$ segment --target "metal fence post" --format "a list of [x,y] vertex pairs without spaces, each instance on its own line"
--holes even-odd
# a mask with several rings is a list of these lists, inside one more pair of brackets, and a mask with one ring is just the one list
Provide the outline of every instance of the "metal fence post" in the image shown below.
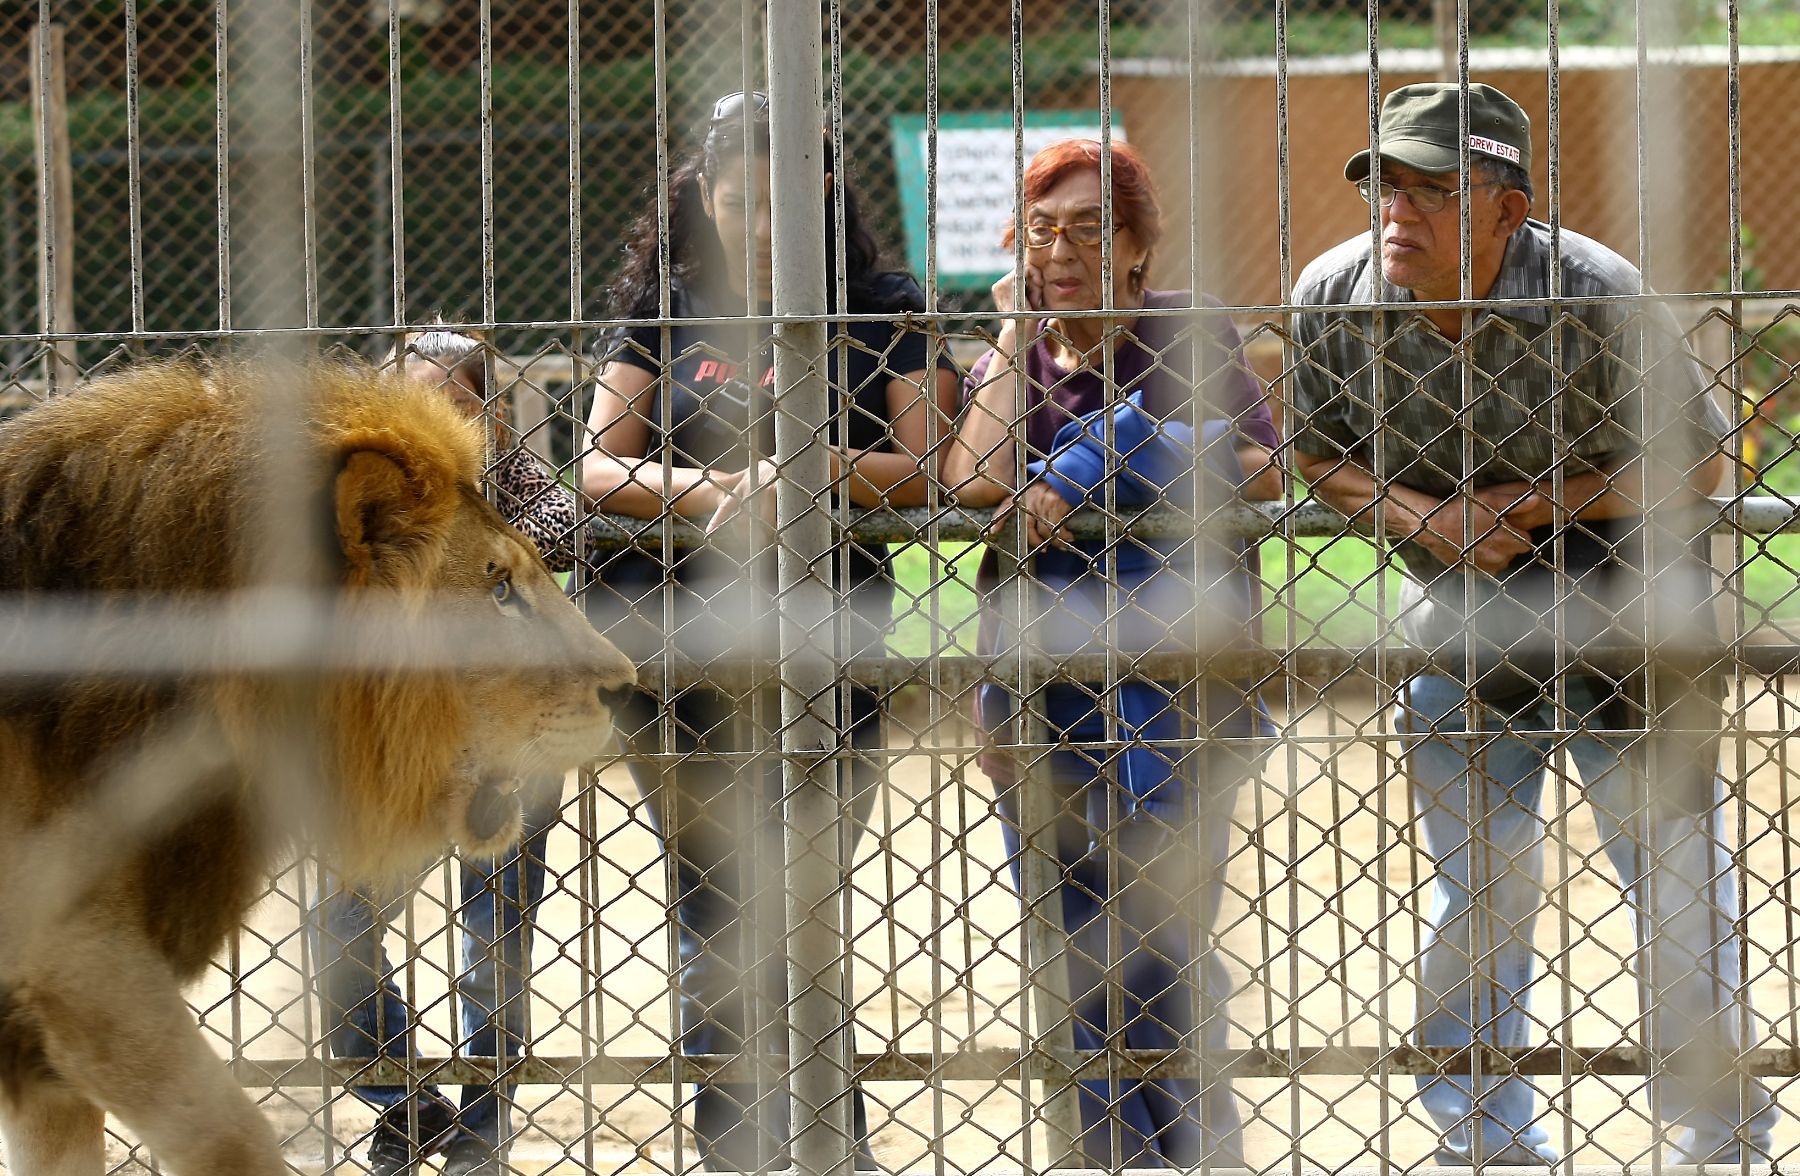
[[[1048,1169],[1080,1167],[1078,1094],[1072,1071],[1085,1059],[1077,1059],[1073,1031],[1075,1014],[1069,968],[1069,934],[1062,913],[1063,866],[1058,853],[1058,828],[1063,816],[1054,788],[1048,753],[1049,731],[1043,716],[1044,685],[1025,669],[1035,649],[1018,623],[1025,609],[1018,609],[1009,625],[1026,656],[1021,665],[1015,724],[1026,751],[1018,759],[1020,883],[1022,893],[1026,958],[1036,1026],[1029,1039],[1023,1076],[1040,1080],[1040,1101],[1037,1112],[1047,1131]],[[1002,599],[1016,607],[1021,592],[1029,601],[1033,586],[1027,577],[1030,560],[1016,560],[1013,552],[1024,547],[1023,529],[1016,515],[1009,524],[1015,549],[1001,548]]]
[[773,212],[773,303],[776,316],[809,316],[806,322],[779,322],[775,328],[776,486],[783,778],[787,883],[791,1129],[793,1166],[800,1173],[848,1171],[855,1142],[851,1139],[849,1029],[842,982],[843,927],[835,896],[843,871],[837,833],[840,732],[834,715],[841,654],[820,638],[819,619],[832,617],[841,598],[828,581],[832,532],[827,500],[831,461],[822,428],[829,417],[826,374],[826,286],[822,127],[824,123],[820,9],[798,0],[775,0],[769,5],[770,177]]

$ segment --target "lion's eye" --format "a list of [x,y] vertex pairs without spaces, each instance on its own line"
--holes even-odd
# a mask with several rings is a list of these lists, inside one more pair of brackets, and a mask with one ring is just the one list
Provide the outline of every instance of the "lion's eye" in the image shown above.
[[491,590],[492,597],[502,612],[510,615],[524,613],[524,601],[519,595],[509,575],[502,575],[494,581]]

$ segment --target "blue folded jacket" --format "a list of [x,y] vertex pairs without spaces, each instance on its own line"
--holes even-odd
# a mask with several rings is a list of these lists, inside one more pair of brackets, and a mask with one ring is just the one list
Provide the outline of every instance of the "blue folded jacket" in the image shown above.
[[[1192,426],[1160,421],[1144,409],[1141,389],[1112,406],[1070,421],[1058,431],[1048,458],[1028,464],[1028,473],[1045,481],[1076,509],[1101,502],[1110,479],[1116,505],[1136,509],[1165,500],[1182,502],[1198,466],[1228,488],[1243,481],[1227,420],[1204,421],[1197,448]],[[1048,549],[1036,555],[1036,574],[1067,606],[1072,628],[1082,629],[1081,618],[1105,616],[1104,595],[1108,575],[1121,593],[1145,593],[1158,576],[1179,578],[1178,593],[1191,594],[1199,583],[1223,584],[1231,576],[1230,591],[1243,594],[1241,571],[1211,579],[1191,566],[1197,553],[1194,541],[1122,540],[1108,550],[1093,542],[1078,542],[1073,551]],[[1178,738],[1182,724],[1165,690],[1140,679],[1126,679],[1115,692],[1119,739],[1126,741],[1116,763],[1124,815],[1153,814],[1171,822],[1179,818],[1183,792],[1172,771],[1184,754],[1179,745],[1153,741]],[[1065,731],[1093,718],[1096,702],[1083,691],[1054,691],[1048,721]],[[1212,709],[1216,721],[1221,708],[1241,713],[1247,735],[1252,711],[1231,687],[1208,687],[1222,697]],[[1041,644],[1056,649],[1060,642],[1046,638]]]

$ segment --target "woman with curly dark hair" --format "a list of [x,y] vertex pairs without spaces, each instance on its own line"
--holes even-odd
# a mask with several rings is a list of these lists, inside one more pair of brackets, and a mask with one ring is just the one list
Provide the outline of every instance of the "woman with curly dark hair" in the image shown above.
[[[658,655],[707,668],[726,655],[770,650],[775,620],[770,536],[744,545],[744,531],[773,520],[774,407],[768,326],[772,260],[767,98],[752,91],[720,98],[700,142],[679,163],[668,180],[667,325],[626,325],[609,338],[589,419],[581,485],[601,510],[653,521],[671,513],[705,526],[712,541],[698,549],[632,549],[603,558],[589,596],[589,615],[640,661]],[[701,685],[662,692],[665,724],[652,700],[617,723],[634,753],[633,772],[674,865],[681,1049],[689,1054],[747,1054],[767,1058],[778,1075],[787,1045],[772,1016],[784,1003],[785,979],[779,947],[781,826],[779,704],[771,688]],[[924,505],[935,469],[935,449],[956,407],[958,378],[948,360],[932,361],[927,335],[903,319],[925,309],[921,290],[909,275],[881,268],[880,251],[826,139],[822,182],[828,197],[826,253],[831,312],[866,317],[830,323],[829,418],[815,423],[830,448],[834,496],[860,507]],[[701,1082],[691,1110],[698,1147],[708,1167],[750,1172],[787,1164],[786,1099],[749,1082]],[[880,652],[892,618],[892,571],[883,545],[849,541],[830,560],[831,580],[848,604],[818,630],[845,657]],[[846,741],[839,751],[844,861],[874,799],[883,726],[875,693],[848,685],[825,701]],[[662,238],[653,200],[626,243],[626,263],[611,293],[615,317],[642,320],[663,316]],[[870,1163],[861,1093],[853,1106],[860,1162]]]

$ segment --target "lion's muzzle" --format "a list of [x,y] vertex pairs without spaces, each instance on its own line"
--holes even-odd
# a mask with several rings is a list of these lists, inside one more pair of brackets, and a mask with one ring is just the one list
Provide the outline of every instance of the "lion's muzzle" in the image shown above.
[[499,785],[491,781],[483,781],[477,785],[470,797],[465,816],[466,827],[477,843],[491,842],[517,827],[522,819],[521,803],[516,792],[503,791]]

